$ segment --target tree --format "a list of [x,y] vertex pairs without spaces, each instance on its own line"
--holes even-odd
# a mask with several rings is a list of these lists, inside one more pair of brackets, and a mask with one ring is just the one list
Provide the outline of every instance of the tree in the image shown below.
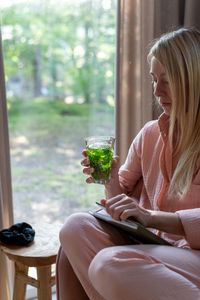
[[[107,95],[113,95],[113,90],[114,74],[113,67],[115,59],[115,11],[116,9],[114,0],[100,1],[102,0],[68,1],[50,1],[44,0],[25,1],[16,2],[13,0],[13,4],[3,9],[3,20],[2,25],[4,53],[8,87],[12,85],[13,81],[17,81],[25,91],[24,98],[28,95],[36,97],[44,94],[50,97],[63,99],[67,96],[73,96],[74,99],[83,98],[85,102],[89,103],[97,100],[101,102],[105,102]],[[105,7],[105,3],[110,3],[110,9]]]

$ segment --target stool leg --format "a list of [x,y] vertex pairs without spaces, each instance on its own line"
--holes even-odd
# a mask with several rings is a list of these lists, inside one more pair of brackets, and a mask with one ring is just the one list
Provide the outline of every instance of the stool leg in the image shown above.
[[50,300],[52,299],[51,282],[51,265],[47,266],[39,267],[37,267],[37,278],[39,282],[38,293],[38,300]]
[[25,299],[26,289],[26,282],[20,274],[25,276],[28,274],[28,266],[26,266],[18,262],[15,262],[15,274],[14,285],[13,296],[13,300],[23,300]]

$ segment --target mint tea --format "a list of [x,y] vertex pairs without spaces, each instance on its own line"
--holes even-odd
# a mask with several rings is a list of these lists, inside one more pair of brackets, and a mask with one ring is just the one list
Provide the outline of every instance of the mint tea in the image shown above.
[[92,174],[93,179],[94,177],[94,182],[97,183],[104,184],[110,181],[111,173],[111,167],[113,154],[114,142],[114,138],[110,137],[92,137],[86,139],[86,145],[87,147],[86,152],[90,160],[90,167],[94,168],[95,171]]

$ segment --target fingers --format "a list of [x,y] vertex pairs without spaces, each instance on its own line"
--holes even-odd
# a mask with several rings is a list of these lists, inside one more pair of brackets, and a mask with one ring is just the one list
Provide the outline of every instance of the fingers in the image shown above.
[[93,183],[94,179],[93,181],[93,177],[89,177],[86,179],[86,183],[90,184]]
[[[94,168],[86,167],[87,168],[83,168],[83,173],[86,175],[91,176],[86,179],[86,183],[91,184],[89,183],[93,183],[93,177],[92,179],[91,175],[94,171]],[[84,166],[89,166],[88,162],[89,160],[89,159],[85,159],[80,163]]]
[[[115,209],[111,206],[112,207],[107,208],[107,212],[109,212],[109,213],[112,217],[113,219],[120,220],[120,216],[123,210],[124,209],[120,206],[116,207]],[[109,200],[103,199],[101,199],[100,202],[102,205],[106,207],[106,203]],[[108,204],[107,206],[108,207]]]
[[113,156],[112,163],[112,167],[117,167],[119,163],[119,156]]
[[133,215],[135,219],[138,215],[138,209],[136,208],[132,209],[128,209],[128,208],[126,209],[122,212],[120,216],[120,220],[125,220],[130,217],[133,217]]
[[115,156],[114,158],[113,156],[112,163],[112,167],[111,165],[112,169],[112,174],[113,172],[116,173],[117,171],[117,174],[120,166],[119,163],[119,156]]
[[112,216],[112,218],[117,220],[126,219],[130,216],[135,214],[136,211],[138,206],[137,202],[132,198],[131,198],[124,194],[120,194],[110,199],[106,200],[105,204],[104,204],[108,213]]
[[105,204],[105,206],[107,211],[112,217],[113,218],[117,220],[120,220],[120,216],[123,211],[123,206],[126,205],[126,200],[127,196],[125,194],[121,194],[107,200]]
[[149,224],[151,224],[151,219],[152,215],[150,211],[144,208],[139,205],[137,199],[130,197],[125,194],[121,194],[107,200],[105,199],[101,199],[101,204],[105,206],[106,207],[106,211],[110,214],[113,219],[118,220],[125,220],[130,217],[133,217],[137,222],[141,223],[145,227]]
[[83,168],[83,173],[86,175],[90,175],[94,172],[94,168],[91,168],[89,167],[90,163],[89,159],[87,158],[83,160],[82,159],[81,164],[82,166],[86,166],[86,168]]
[[82,152],[82,155],[85,157],[87,157],[86,149],[85,148]]
[[81,161],[81,165],[87,168],[83,168],[83,172],[85,175],[89,175],[90,177],[89,176],[86,180],[86,183],[91,184],[89,183],[93,183],[94,179],[93,181],[93,177],[90,176],[94,171],[94,168],[90,168],[90,161],[88,157],[85,148],[82,152],[82,154],[84,157],[85,158]]
[[106,201],[106,208],[109,209],[112,207],[113,209],[118,203],[119,205],[119,203],[122,199],[124,202],[126,198],[128,199],[129,197],[125,194],[120,194],[116,196],[111,198]]
[[81,165],[85,167],[87,167],[83,169],[83,173],[86,175],[90,175],[94,172],[94,168],[90,168],[89,165],[90,167],[90,161],[88,157],[84,155],[86,155],[85,149],[84,151],[83,149],[82,154],[86,157],[81,161]]
[[91,168],[87,167],[89,168],[85,168],[84,167],[83,172],[85,175],[90,175],[94,172],[94,168]]
[[82,160],[81,163],[82,166],[89,166],[90,165],[90,161],[89,158],[86,158]]
[[101,199],[100,202],[104,207],[105,205],[107,200],[105,199]]
[[89,166],[90,162],[90,161],[88,157],[85,148],[82,152],[82,154],[84,157],[85,158],[81,161],[81,165],[85,166]]
[[116,180],[117,180],[118,176],[119,166],[120,168],[119,162],[119,158],[120,157],[116,156],[115,157],[114,156],[112,160],[111,173],[111,181]]
[[87,167],[83,169],[83,173],[86,175],[90,175],[94,172],[94,168],[92,168],[88,167],[90,166],[90,161],[88,157],[87,157],[81,161],[81,165]]

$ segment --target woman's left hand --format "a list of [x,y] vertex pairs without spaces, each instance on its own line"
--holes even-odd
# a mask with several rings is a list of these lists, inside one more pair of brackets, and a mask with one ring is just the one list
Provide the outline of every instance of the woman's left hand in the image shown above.
[[129,217],[133,217],[141,224],[146,227],[155,228],[162,231],[178,235],[185,236],[184,229],[179,215],[175,212],[155,211],[146,209],[138,205],[138,201],[134,198],[130,197],[125,194],[120,194],[116,196],[107,200],[103,199],[101,200],[101,204],[105,206],[107,211],[112,217],[113,219],[118,220],[124,220]]
[[101,200],[101,204],[105,206],[106,207],[106,211],[111,215],[113,219],[118,220],[124,220],[128,218],[129,217],[133,217],[140,223],[146,227],[151,223],[151,211],[139,206],[137,200],[124,194],[121,194],[107,200],[103,199]]

